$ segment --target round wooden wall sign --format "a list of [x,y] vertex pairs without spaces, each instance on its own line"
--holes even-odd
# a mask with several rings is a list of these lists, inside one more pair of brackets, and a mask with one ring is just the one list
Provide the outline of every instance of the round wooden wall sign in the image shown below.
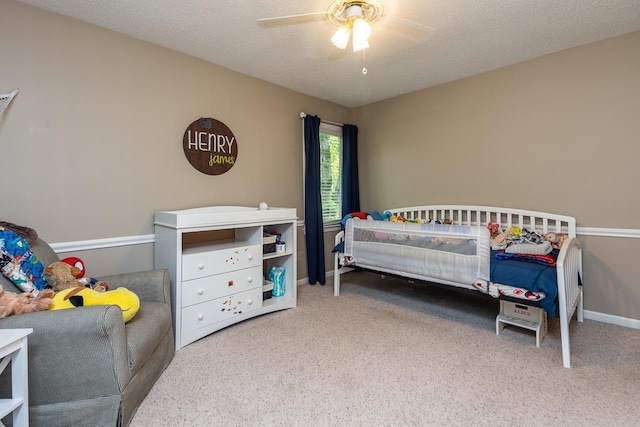
[[183,147],[185,155],[192,166],[200,172],[210,175],[220,175],[230,170],[237,161],[238,151],[238,146],[235,137],[231,131],[224,123],[212,118],[200,118],[189,125],[184,134],[183,141]]

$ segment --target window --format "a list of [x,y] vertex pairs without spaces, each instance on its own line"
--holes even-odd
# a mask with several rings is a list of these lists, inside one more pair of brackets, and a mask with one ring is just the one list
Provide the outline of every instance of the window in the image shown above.
[[323,221],[325,224],[333,222],[339,222],[342,218],[342,159],[343,155],[342,144],[342,128],[339,126],[321,123],[320,128],[320,170],[322,209]]

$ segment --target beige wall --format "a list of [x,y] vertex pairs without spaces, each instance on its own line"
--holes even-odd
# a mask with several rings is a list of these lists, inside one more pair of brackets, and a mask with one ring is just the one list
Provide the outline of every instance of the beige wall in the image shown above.
[[[0,127],[0,145],[3,155],[0,219],[34,227],[50,243],[153,234],[153,211],[223,204],[256,205],[263,200],[272,205],[296,207],[302,219],[302,158],[300,110],[332,121],[356,123],[359,127],[362,208],[367,210],[430,203],[454,203],[505,206],[575,215],[580,227],[640,228],[640,202],[636,195],[640,172],[635,166],[640,153],[640,78],[640,32],[548,56],[352,110],[245,76],[195,58],[9,0],[0,0],[0,58],[0,94],[20,87],[21,92],[5,114]],[[635,263],[640,257],[640,239],[581,237],[585,248],[585,303],[588,310],[640,320],[640,290]],[[239,147],[238,164],[222,176],[204,176],[188,164],[182,150],[182,136],[189,123],[204,115],[224,122],[235,134]],[[153,244],[87,251],[80,253],[91,275],[153,268]],[[326,233],[325,247],[329,252],[334,233]],[[306,275],[304,260],[299,258],[299,278]],[[299,231],[299,254],[304,254],[304,235]],[[332,257],[327,257],[327,269],[332,268]]]
[[[207,205],[258,205],[262,200],[273,206],[296,207],[302,219],[302,155],[300,110],[332,121],[350,122],[350,109],[285,89],[174,51],[12,1],[0,0],[0,63],[0,93],[7,93],[16,88],[21,90],[5,114],[0,133],[3,166],[0,170],[0,219],[34,227],[44,239],[52,243],[153,234],[153,211],[179,209]],[[201,117],[212,117],[225,123],[233,132],[238,142],[238,161],[230,171],[220,176],[208,176],[197,171],[186,160],[181,144],[187,125]],[[93,275],[152,267],[153,244],[134,247],[89,251],[81,255]]]
[[[359,154],[362,207],[367,210],[428,204],[473,204],[510,207],[552,212],[575,216],[579,227],[602,227],[624,229],[640,229],[640,200],[637,195],[640,179],[640,65],[640,31],[625,36],[557,53],[519,64],[359,108],[355,118],[360,130]],[[584,244],[585,309],[640,320],[640,284],[637,279],[640,256],[640,239],[580,237]]]

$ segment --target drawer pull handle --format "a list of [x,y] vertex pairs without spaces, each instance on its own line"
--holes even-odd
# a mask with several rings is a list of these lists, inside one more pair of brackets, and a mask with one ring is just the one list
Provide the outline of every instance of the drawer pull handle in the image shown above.
[[247,302],[248,305],[252,305],[253,302],[252,299],[248,299]]
[[233,280],[229,280],[228,282],[228,286],[230,287],[234,285],[234,281]]
[[204,291],[203,289],[198,289],[197,291],[198,295],[203,295]]
[[253,278],[252,277],[248,277],[248,279],[247,279],[250,284],[253,280]]
[[202,314],[198,314],[198,320],[200,320],[200,321],[204,319],[204,315]]
[[198,264],[198,268],[201,270],[205,269],[204,268],[204,264],[203,263],[199,263],[201,264]]
[[253,259],[253,255],[251,254],[249,254],[248,257],[249,260],[252,260]]

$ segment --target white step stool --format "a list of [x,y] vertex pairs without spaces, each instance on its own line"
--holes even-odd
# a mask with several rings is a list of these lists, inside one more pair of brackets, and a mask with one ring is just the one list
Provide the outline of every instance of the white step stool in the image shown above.
[[498,336],[506,324],[507,324],[535,331],[536,333],[536,344],[539,348],[542,340],[548,331],[547,322],[547,313],[543,308],[539,307],[529,306],[522,303],[518,303],[500,299],[500,312],[496,318],[496,333]]

